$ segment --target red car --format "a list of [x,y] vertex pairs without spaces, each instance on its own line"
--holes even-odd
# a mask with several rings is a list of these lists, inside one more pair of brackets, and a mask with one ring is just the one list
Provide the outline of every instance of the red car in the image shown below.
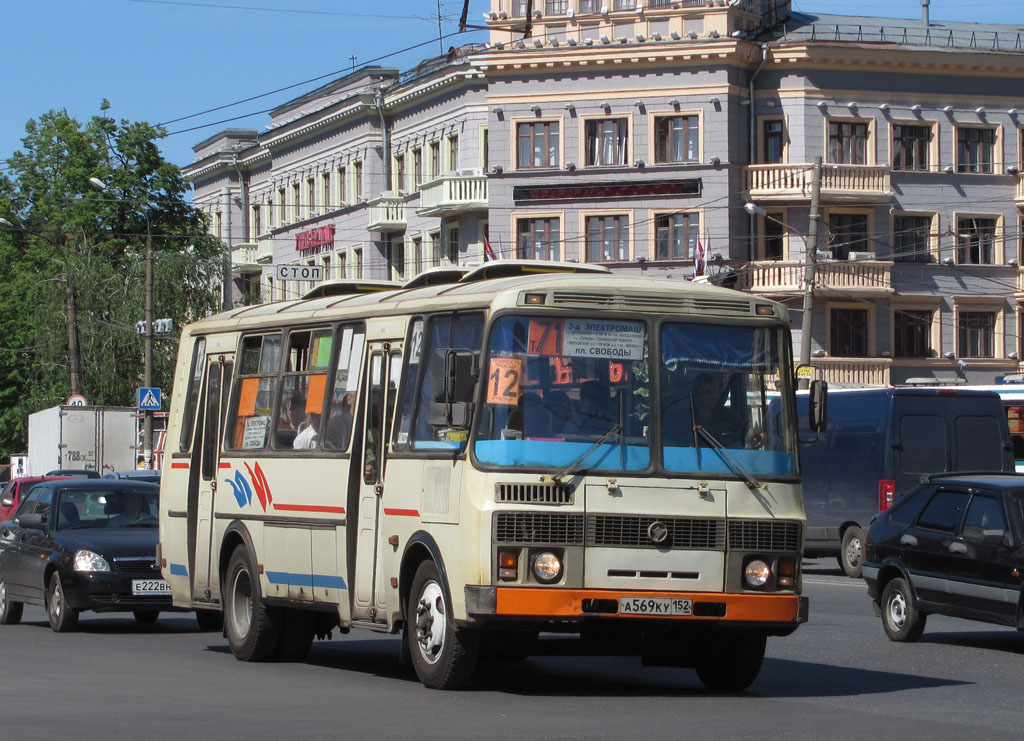
[[0,493],[0,523],[9,520],[16,510],[23,494],[29,491],[38,482],[69,478],[65,476],[48,476],[23,477],[15,478],[6,483]]

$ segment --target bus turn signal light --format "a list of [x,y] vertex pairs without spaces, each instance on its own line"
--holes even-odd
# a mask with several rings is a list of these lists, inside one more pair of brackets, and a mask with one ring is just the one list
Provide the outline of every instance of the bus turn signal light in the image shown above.
[[499,577],[501,580],[514,581],[518,578],[518,552],[512,551],[502,551],[498,553],[499,563]]

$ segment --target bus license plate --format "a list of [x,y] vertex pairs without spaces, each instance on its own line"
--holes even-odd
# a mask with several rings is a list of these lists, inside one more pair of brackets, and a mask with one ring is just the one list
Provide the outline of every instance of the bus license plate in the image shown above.
[[676,616],[692,616],[692,599],[677,598],[625,597],[620,597],[619,604],[619,615],[653,615]]
[[165,579],[136,579],[132,581],[132,594],[136,596],[167,595],[171,595],[170,585]]

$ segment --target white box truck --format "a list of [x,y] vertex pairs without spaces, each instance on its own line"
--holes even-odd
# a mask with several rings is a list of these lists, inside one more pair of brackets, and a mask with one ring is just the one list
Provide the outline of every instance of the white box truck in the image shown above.
[[28,415],[28,458],[26,475],[37,476],[58,469],[92,470],[101,475],[107,471],[136,469],[137,451],[137,410],[129,407],[69,406],[61,405]]

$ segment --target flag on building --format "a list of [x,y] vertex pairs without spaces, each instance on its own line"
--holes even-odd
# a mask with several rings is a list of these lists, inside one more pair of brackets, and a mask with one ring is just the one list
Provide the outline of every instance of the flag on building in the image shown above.
[[693,278],[697,278],[703,276],[706,271],[706,256],[704,243],[703,243],[698,236],[696,251],[694,257]]
[[484,243],[485,257],[485,261],[494,261],[498,259],[497,255],[491,246],[487,238],[485,236],[483,242]]

